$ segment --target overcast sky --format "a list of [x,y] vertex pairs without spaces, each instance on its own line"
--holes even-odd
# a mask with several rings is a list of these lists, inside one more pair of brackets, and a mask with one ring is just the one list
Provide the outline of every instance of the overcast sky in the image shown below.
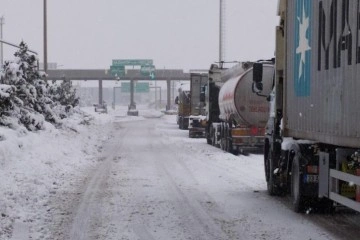
[[[60,68],[69,68],[98,69],[109,68],[113,59],[153,59],[156,68],[201,69],[206,69],[219,58],[219,0],[48,0],[48,62],[56,62]],[[226,0],[226,30],[225,61],[242,61],[269,58],[274,55],[274,45],[275,27],[279,21],[276,15],[277,0]],[[41,63],[43,60],[43,0],[0,0],[0,14],[4,16],[3,35],[4,40],[18,44],[23,39],[33,51],[38,51]],[[15,48],[4,45],[4,60],[12,59]]]

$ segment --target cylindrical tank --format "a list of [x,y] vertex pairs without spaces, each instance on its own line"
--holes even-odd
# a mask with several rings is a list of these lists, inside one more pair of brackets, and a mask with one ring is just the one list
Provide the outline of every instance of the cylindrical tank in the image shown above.
[[[253,76],[253,68],[252,68],[243,73],[232,77],[224,83],[219,92],[219,97],[220,119],[227,121],[231,119],[236,122],[236,125],[244,125],[258,127],[265,127],[269,117],[269,103],[265,97],[256,95],[252,90]],[[274,75],[274,69],[273,65],[263,64],[263,89],[262,94],[268,96],[271,92],[273,73]]]

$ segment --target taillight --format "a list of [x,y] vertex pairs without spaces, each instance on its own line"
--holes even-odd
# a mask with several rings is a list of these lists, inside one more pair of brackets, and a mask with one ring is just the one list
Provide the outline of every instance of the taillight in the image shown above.
[[257,135],[258,133],[258,128],[256,127],[251,127],[251,134],[253,135]]

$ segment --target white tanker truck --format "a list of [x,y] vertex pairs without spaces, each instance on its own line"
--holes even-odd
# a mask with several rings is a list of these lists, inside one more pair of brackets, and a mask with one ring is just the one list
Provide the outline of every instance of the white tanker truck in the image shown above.
[[[253,94],[251,90],[253,76],[252,63],[246,62],[237,65],[229,69],[223,69],[213,64],[209,72],[209,82],[205,93],[207,112],[207,121],[206,134],[207,142],[224,150],[236,154],[256,150],[262,150],[264,143],[264,129],[269,117],[269,106],[266,98]],[[263,94],[270,94],[274,69],[272,64],[264,64],[263,75],[263,86],[262,90]]]

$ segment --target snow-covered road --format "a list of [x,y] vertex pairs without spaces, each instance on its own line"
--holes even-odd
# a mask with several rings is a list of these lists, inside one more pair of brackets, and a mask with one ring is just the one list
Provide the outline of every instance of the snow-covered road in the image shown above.
[[69,130],[58,130],[49,127],[45,132],[22,134],[4,131],[5,141],[0,142],[0,172],[1,176],[0,193],[2,197],[0,203],[0,239],[22,240],[27,239],[68,240],[103,240],[107,239],[142,240],[175,240],[192,239],[196,240],[267,239],[319,240],[326,239],[357,239],[360,235],[360,216],[351,212],[341,211],[333,215],[315,214],[297,214],[292,211],[286,198],[268,196],[263,171],[263,155],[235,156],[206,144],[205,139],[189,139],[187,131],[178,129],[175,115],[162,115],[159,111],[140,109],[140,117],[126,117],[126,109],[110,110],[108,114],[94,114],[91,108],[90,113],[95,117],[88,126],[80,119],[71,123]]
[[161,118],[146,118],[141,121],[114,121],[111,139],[104,146],[100,158],[101,162],[91,174],[85,189],[78,189],[83,192],[66,239],[127,239],[132,240],[205,239],[334,239],[338,237],[314,222],[306,216],[293,213],[283,200],[269,197],[266,192],[261,155],[234,156],[207,145],[204,139],[188,139],[186,131],[178,130],[174,116],[165,116]]

